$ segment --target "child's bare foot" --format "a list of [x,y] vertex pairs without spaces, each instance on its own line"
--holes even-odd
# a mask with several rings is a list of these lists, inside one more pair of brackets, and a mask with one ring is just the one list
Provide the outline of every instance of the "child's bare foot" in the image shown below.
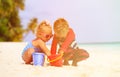
[[77,61],[73,61],[72,64],[72,66],[78,66],[77,63]]
[[64,61],[63,64],[64,65],[70,65],[68,61]]

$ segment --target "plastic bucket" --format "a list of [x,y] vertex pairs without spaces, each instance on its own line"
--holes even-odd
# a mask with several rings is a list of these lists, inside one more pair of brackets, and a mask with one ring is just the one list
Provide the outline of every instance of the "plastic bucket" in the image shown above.
[[43,66],[44,65],[45,57],[44,53],[33,52],[35,53],[32,54],[33,60],[33,65],[38,66]]
[[62,55],[58,54],[54,54],[48,57],[49,58],[48,63],[49,61],[51,66],[56,66],[61,67],[63,64]]

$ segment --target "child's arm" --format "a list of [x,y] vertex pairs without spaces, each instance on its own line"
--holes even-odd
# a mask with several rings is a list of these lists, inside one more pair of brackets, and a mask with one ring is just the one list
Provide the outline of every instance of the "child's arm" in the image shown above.
[[54,35],[52,42],[51,50],[51,54],[56,54],[57,46],[57,39],[56,41],[55,37]]
[[64,51],[65,53],[66,51],[66,50],[72,42],[74,39],[75,41],[75,35],[72,29],[69,29],[69,32],[65,40],[61,46],[60,50]]
[[46,53],[47,56],[50,56],[51,55],[50,51],[47,47],[45,43],[46,42],[44,42],[40,40],[39,39],[38,43],[43,52]]

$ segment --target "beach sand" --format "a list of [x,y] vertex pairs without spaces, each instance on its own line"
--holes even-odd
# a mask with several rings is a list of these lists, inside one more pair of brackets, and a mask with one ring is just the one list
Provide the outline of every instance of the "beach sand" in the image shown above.
[[[46,61],[45,60],[45,65],[43,67],[39,66],[28,65],[24,64],[23,59],[22,61],[21,54],[23,49],[27,43],[21,42],[0,42],[0,77],[120,77],[120,45],[115,46],[110,45],[106,46],[108,45],[80,45],[80,48],[86,49],[90,55],[91,56],[87,59],[83,61],[79,62],[77,67],[71,66],[56,67],[52,66],[47,66],[46,63],[49,63]],[[50,46],[47,47],[50,48]]]

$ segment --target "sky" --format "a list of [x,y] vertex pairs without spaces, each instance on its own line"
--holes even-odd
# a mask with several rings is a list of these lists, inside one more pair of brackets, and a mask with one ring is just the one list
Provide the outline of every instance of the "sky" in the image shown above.
[[[107,42],[120,42],[120,0],[25,0],[25,10],[20,12],[21,21],[24,28],[26,28],[31,19],[36,17],[37,19],[38,17],[38,22],[39,22],[46,19],[49,20],[52,25],[53,25],[53,23],[56,19],[61,17],[65,18],[68,22],[70,26],[74,31],[76,35],[76,38],[77,42],[82,43],[90,43]],[[25,37],[23,41],[31,41],[35,36],[31,33],[29,33],[29,35]],[[51,42],[52,41],[48,42],[51,43]]]

